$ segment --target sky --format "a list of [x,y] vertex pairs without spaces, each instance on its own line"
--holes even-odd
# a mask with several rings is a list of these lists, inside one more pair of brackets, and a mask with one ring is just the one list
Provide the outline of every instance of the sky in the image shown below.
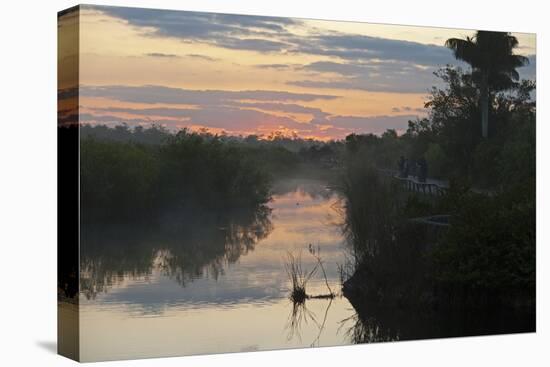
[[[446,64],[460,64],[443,44],[447,38],[471,36],[475,31],[467,30],[284,18],[99,6],[80,6],[80,18],[70,13],[60,17],[59,30],[59,60],[78,57],[79,117],[81,123],[116,125],[124,122],[131,126],[160,124],[172,130],[188,127],[194,130],[207,129],[215,133],[268,136],[275,132],[286,135],[325,140],[340,139],[351,133],[381,133],[387,129],[406,130],[408,120],[427,115],[423,106],[431,87],[439,83],[433,72]],[[536,60],[535,34],[515,34],[520,44],[517,53],[530,57],[530,65],[519,70],[522,77],[534,80]],[[75,80],[64,76],[72,68],[60,69],[59,96],[68,100],[74,97]],[[79,20],[79,54],[63,48]],[[59,105],[62,117],[73,113],[62,100]]]

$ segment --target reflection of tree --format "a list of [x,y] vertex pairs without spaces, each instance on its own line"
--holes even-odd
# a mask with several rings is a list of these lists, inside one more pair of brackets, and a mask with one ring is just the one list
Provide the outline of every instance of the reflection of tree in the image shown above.
[[352,300],[352,305],[357,313],[341,321],[339,331],[343,330],[345,335],[353,343],[366,343],[437,338],[524,332],[533,331],[535,323],[535,313],[531,310],[499,310],[477,309],[444,309],[434,310],[419,308],[390,307],[374,302]]
[[210,276],[216,279],[223,273],[224,264],[236,262],[240,256],[254,249],[255,244],[270,233],[272,226],[269,216],[271,210],[263,205],[255,209],[223,212],[202,212],[197,210],[192,213],[180,213],[171,215],[169,220],[163,221],[163,225],[145,225],[141,224],[112,226],[88,224],[82,224],[81,263],[81,292],[88,298],[94,298],[98,293],[105,292],[112,286],[127,278],[149,277],[153,271],[159,271],[175,280],[184,287],[187,283],[203,276]]
[[166,264],[164,273],[174,279],[183,286],[189,281],[207,275],[217,279],[223,272],[224,264],[236,262],[240,257],[253,250],[256,243],[267,236],[273,227],[269,218],[270,209],[262,205],[256,210],[225,213],[222,218],[218,217],[214,222],[210,222],[205,218],[194,226],[193,230],[188,231],[188,235],[180,245],[168,247],[169,255],[165,258]]
[[357,312],[351,316],[341,321],[340,324],[339,331],[344,330],[345,336],[349,338],[350,342],[357,344],[364,343],[395,341],[399,340],[399,334],[379,323],[377,319],[372,317],[361,318]]

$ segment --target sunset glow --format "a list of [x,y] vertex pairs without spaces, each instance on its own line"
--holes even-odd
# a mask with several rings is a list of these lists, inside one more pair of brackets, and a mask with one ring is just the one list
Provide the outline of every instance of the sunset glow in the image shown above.
[[[116,125],[124,122],[130,126],[158,123],[172,130],[185,127],[235,135],[254,134],[264,138],[274,132],[322,140],[339,139],[352,132],[379,134],[387,129],[406,130],[407,121],[427,114],[423,107],[428,90],[439,82],[432,73],[443,65],[458,63],[443,43],[448,38],[472,35],[474,31],[312,20],[94,6],[80,6],[80,82],[79,119],[81,123]],[[535,35],[515,34],[520,42],[519,51],[531,59],[531,64],[520,71],[525,78],[535,74]],[[60,26],[70,26],[71,18],[61,19]]]

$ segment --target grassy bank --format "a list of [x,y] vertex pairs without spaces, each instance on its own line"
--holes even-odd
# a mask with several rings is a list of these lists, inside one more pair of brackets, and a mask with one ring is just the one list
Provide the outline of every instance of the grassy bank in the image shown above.
[[[524,191],[510,191],[488,195],[476,194],[462,187],[452,186],[447,195],[440,198],[418,198],[419,194],[403,192],[386,177],[380,175],[373,165],[350,163],[346,177],[345,194],[347,200],[345,230],[353,257],[353,270],[344,283],[344,292],[351,298],[362,298],[394,307],[474,308],[533,306],[535,297],[535,215],[533,197]],[[412,216],[445,213],[450,215],[450,227],[435,227],[410,221]]]

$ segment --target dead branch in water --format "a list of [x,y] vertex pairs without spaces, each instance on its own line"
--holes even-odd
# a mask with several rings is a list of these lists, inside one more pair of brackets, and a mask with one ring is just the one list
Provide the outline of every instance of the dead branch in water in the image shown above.
[[317,260],[318,264],[321,269],[322,270],[326,286],[329,291],[329,294],[322,298],[334,298],[335,294],[332,291],[329,285],[328,280],[320,255],[320,246],[317,246],[317,250],[314,248],[312,244],[309,244],[309,251],[312,256]]

